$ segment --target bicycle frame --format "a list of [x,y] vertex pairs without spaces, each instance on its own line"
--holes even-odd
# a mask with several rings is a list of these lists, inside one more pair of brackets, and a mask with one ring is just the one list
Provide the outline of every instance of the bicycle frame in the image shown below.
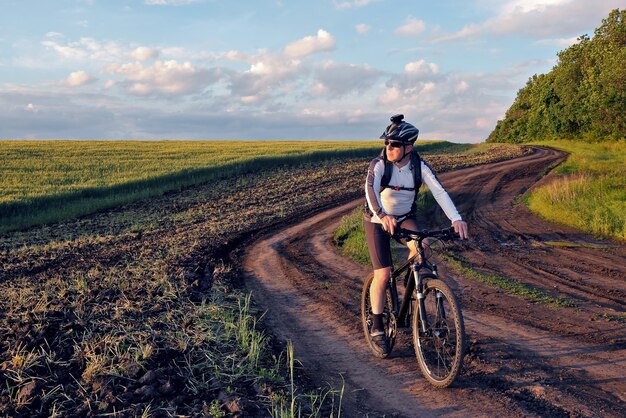
[[[406,327],[411,325],[406,322],[413,307],[412,303],[414,290],[418,289],[416,293],[418,302],[418,307],[420,315],[420,326],[425,333],[429,328],[428,320],[425,314],[424,298],[423,294],[424,286],[424,276],[420,271],[424,269],[429,270],[428,274],[437,278],[437,266],[427,261],[425,255],[422,239],[418,239],[418,254],[408,260],[399,268],[393,270],[390,278],[389,285],[391,289],[393,313],[397,319],[397,325],[400,327]],[[403,275],[405,278],[405,290],[401,306],[399,300],[397,285],[397,278]],[[439,296],[437,294],[437,306],[442,318],[445,318],[445,312]],[[418,263],[416,259],[422,260]]]

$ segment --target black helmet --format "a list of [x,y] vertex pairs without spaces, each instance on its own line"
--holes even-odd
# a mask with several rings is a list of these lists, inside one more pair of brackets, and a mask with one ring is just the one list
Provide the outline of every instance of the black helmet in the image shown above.
[[405,115],[398,114],[391,117],[390,119],[392,123],[389,125],[380,137],[380,139],[385,139],[401,141],[401,142],[413,144],[417,139],[419,131],[416,127],[409,123],[403,121]]

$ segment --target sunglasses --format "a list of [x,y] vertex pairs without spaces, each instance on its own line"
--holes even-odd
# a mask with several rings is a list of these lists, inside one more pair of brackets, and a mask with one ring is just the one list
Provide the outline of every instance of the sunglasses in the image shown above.
[[405,145],[406,144],[400,141],[393,141],[385,140],[384,143],[386,146],[389,145],[393,148],[399,148]]

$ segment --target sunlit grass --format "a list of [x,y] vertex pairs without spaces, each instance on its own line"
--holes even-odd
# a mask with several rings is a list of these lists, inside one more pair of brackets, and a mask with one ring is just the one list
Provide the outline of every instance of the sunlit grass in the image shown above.
[[552,296],[542,290],[516,280],[499,275],[482,273],[471,267],[465,264],[457,257],[452,254],[446,254],[443,257],[451,268],[464,276],[500,289],[511,295],[516,296],[535,302],[561,307],[574,307],[575,303],[571,300],[566,298]]
[[303,155],[311,152],[349,150],[373,148],[373,143],[357,142],[231,141],[0,141],[0,165],[2,169],[0,203],[23,201],[42,196],[65,193],[88,188],[108,187],[132,181],[149,179],[176,172],[239,163],[261,157]]
[[341,225],[333,232],[333,242],[341,251],[345,255],[362,264],[369,264],[369,255],[363,225],[363,221],[364,213],[363,209],[359,207],[352,212],[341,219]]
[[611,248],[610,246],[597,244],[585,243],[570,242],[562,241],[543,241],[542,244],[558,247],[571,248],[585,248],[604,249]]
[[[95,212],[204,182],[272,168],[279,165],[291,165],[331,159],[375,156],[380,149],[380,141],[0,141],[0,232],[24,228],[33,225],[49,223]],[[419,150],[438,150],[458,146],[447,142],[431,141],[419,143]]]
[[552,141],[541,144],[567,151],[571,154],[566,161],[554,170],[556,177],[550,183],[535,190],[526,198],[526,202],[531,210],[548,220],[577,228],[594,234],[600,237],[626,240],[626,142],[611,142],[594,144],[570,141]]

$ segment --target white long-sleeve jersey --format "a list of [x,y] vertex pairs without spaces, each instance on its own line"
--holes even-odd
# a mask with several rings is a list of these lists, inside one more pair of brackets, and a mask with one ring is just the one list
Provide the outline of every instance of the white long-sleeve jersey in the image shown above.
[[[392,188],[385,188],[381,190],[381,183],[385,168],[385,161],[381,158],[376,158],[370,164],[365,184],[365,191],[367,203],[372,215],[371,222],[382,223],[378,215],[383,213],[395,216],[401,216],[411,212],[415,199],[415,195],[419,190],[420,185],[415,185],[412,170],[412,165],[409,161],[404,167],[398,167],[394,164],[389,184],[414,190],[396,190]],[[449,195],[428,164],[420,159],[422,181],[426,184],[437,202],[451,222],[462,219]]]

